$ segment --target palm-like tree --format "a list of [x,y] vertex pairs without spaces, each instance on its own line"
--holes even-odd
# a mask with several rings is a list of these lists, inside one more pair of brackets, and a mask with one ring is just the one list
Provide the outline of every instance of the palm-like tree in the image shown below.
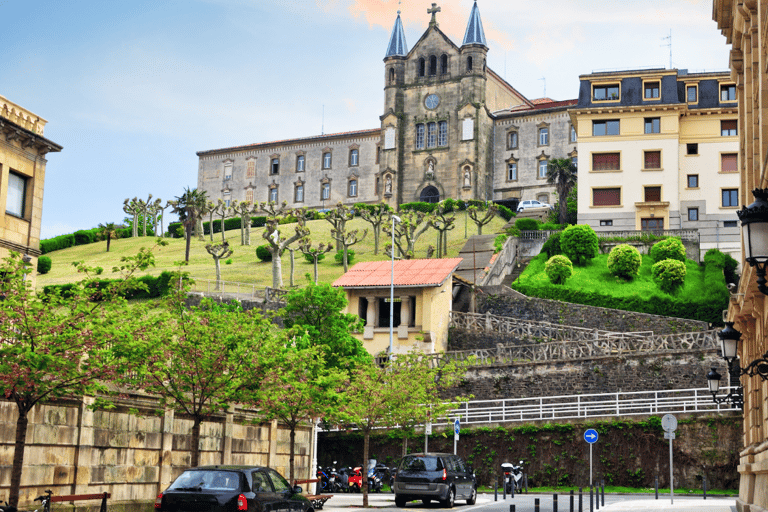
[[182,195],[176,197],[172,205],[172,212],[177,214],[184,227],[186,241],[185,258],[185,262],[189,263],[189,258],[192,234],[197,221],[201,219],[207,202],[206,192],[193,189],[186,188]]
[[118,235],[116,225],[113,223],[107,223],[98,225],[99,231],[101,238],[106,240],[106,252],[109,252],[111,239],[117,239]]
[[549,183],[555,185],[558,197],[559,208],[558,219],[558,223],[563,224],[567,223],[567,199],[570,191],[577,182],[577,165],[569,158],[561,158],[559,159],[553,159],[549,162],[547,179]]

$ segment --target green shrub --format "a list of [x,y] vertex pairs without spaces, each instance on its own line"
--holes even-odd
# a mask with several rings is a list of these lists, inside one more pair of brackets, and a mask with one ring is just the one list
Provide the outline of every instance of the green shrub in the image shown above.
[[259,260],[263,262],[267,262],[272,261],[272,253],[270,252],[269,245],[265,245],[257,246],[256,251],[256,255]]
[[233,259],[231,258],[229,258],[225,260],[225,264],[227,265],[231,265],[233,263]]
[[430,213],[436,209],[438,203],[416,202],[409,203],[405,203],[400,205],[400,211],[409,211],[409,210],[422,212],[425,213]]
[[586,264],[589,260],[597,256],[599,249],[598,237],[592,228],[587,225],[572,225],[563,230],[560,237],[560,246],[563,254],[569,258],[574,264],[582,266]]
[[684,284],[686,273],[685,263],[674,259],[666,259],[655,263],[652,267],[652,273],[653,279],[664,293],[675,294]]
[[628,244],[619,244],[610,251],[607,261],[607,265],[609,270],[613,275],[627,279],[631,279],[638,275],[639,270],[641,263],[641,257],[639,251],[634,247]]
[[668,259],[676,260],[684,263],[686,259],[686,252],[681,240],[679,237],[671,237],[664,240],[660,241],[653,245],[650,251],[650,256],[655,262],[659,262]]
[[738,277],[735,271],[740,263],[729,254],[725,252],[724,257],[724,271],[725,281],[728,283],[735,283],[738,281]]
[[539,230],[546,231],[558,231],[564,229],[567,225],[558,224],[555,222],[548,222],[544,223],[539,226]]
[[562,253],[560,243],[561,233],[557,232],[552,234],[542,246],[541,253],[545,253],[548,259],[554,256]]
[[[343,263],[343,256],[344,252],[343,249],[337,252],[334,257],[336,263],[342,265]],[[351,264],[353,260],[355,255],[355,251],[351,249],[347,249],[347,264]]]
[[[310,254],[303,254],[305,260],[309,263],[313,264],[314,262],[314,257]],[[318,253],[317,256],[318,263],[323,260],[325,259],[326,254],[324,253]]]
[[42,254],[64,249],[75,246],[75,238],[73,234],[65,234],[67,235],[62,235],[49,239],[42,240],[40,243],[40,249]]
[[38,258],[37,269],[38,274],[45,274],[49,272],[52,266],[52,261],[50,257],[46,256],[41,256]]
[[541,223],[537,220],[532,218],[518,218],[515,222],[515,227],[522,231],[533,231],[538,230]]
[[498,208],[499,214],[504,220],[509,221],[514,217],[517,215],[512,210],[505,206],[500,204],[496,204],[497,208]]
[[573,273],[573,266],[571,261],[566,256],[560,255],[555,255],[547,260],[545,267],[545,271],[551,283],[556,284],[564,284],[567,278],[571,277]]
[[76,246],[82,245],[86,245],[94,242],[94,238],[93,233],[88,230],[79,230],[74,232],[75,244]]
[[494,242],[494,253],[496,253],[500,252],[503,248],[504,244],[508,238],[510,236],[506,234],[500,234],[495,237]]

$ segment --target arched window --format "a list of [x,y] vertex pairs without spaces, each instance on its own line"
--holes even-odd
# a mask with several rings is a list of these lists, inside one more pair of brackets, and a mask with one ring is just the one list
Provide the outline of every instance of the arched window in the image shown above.
[[430,186],[425,187],[422,191],[420,195],[420,201],[428,203],[438,203],[440,199],[440,195],[439,190],[435,187],[430,185]]
[[389,71],[389,82],[392,83],[395,81],[395,72],[394,68],[390,68]]
[[467,56],[467,73],[472,72],[473,66],[473,59],[470,55],[468,58]]
[[435,76],[437,73],[437,60],[436,56],[432,55],[431,57],[430,55],[429,74],[431,76]]
[[448,73],[448,56],[444,54],[441,57],[441,69],[440,73],[443,75]]
[[424,58],[422,57],[423,58],[419,58],[419,74],[418,72],[419,77],[424,77],[426,73],[426,63]]

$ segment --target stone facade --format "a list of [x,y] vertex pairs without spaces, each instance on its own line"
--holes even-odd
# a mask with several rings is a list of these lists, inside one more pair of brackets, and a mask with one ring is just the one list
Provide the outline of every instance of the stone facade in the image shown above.
[[[10,251],[18,252],[28,258],[33,269],[37,269],[37,258],[40,254],[39,246],[46,164],[45,154],[61,151],[62,147],[43,137],[46,120],[0,96],[0,260],[8,255]],[[34,287],[34,271],[32,275]]]

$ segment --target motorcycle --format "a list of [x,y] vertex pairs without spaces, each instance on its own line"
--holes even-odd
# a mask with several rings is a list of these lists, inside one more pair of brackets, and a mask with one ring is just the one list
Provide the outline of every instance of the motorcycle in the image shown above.
[[339,475],[334,465],[328,471],[328,491],[332,493],[340,492],[341,488],[339,484]]
[[361,492],[362,486],[362,466],[358,466],[353,468],[351,473],[348,479],[348,483],[350,492],[354,492],[358,493]]
[[318,488],[319,490],[318,495],[330,491],[329,478],[325,471],[323,471],[322,467],[318,466],[316,474],[318,481]]
[[341,467],[338,471],[337,483],[341,492],[349,492],[350,488],[349,483],[350,469],[345,467]]
[[502,463],[501,466],[504,473],[504,485],[505,493],[510,494],[512,493],[513,487],[518,492],[522,490],[522,484],[523,470],[522,472],[523,461],[521,460],[517,466],[510,463]]
[[377,471],[377,463],[376,459],[369,459],[368,464],[367,476],[368,480],[368,492],[382,492],[383,482],[381,473]]

